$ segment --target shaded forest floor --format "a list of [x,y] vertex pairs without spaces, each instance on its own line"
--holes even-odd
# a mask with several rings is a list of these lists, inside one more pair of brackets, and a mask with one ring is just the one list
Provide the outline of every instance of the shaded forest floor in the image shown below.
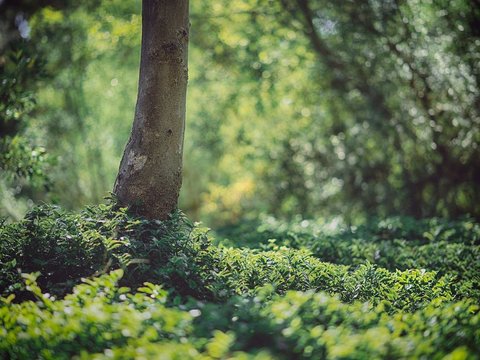
[[468,359],[477,357],[480,352],[480,224],[468,219],[458,220],[395,218],[376,220],[357,227],[344,227],[304,220],[285,222],[268,217],[240,223],[212,232],[177,212],[167,222],[149,221],[131,216],[111,203],[87,208],[80,213],[69,213],[49,205],[35,208],[20,222],[0,226],[0,289],[2,293],[0,308],[0,358],[31,358],[33,353],[40,358],[151,358],[182,359],[195,358],[282,359],[305,358],[320,359],[431,358]]

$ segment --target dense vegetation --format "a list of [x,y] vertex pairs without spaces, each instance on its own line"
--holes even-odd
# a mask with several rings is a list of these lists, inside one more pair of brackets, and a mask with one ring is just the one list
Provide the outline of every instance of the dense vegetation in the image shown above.
[[[114,200],[102,201],[111,189],[132,122],[138,73],[141,20],[139,0],[0,0],[0,359],[190,359],[478,359],[480,355],[480,10],[477,0],[190,0],[189,88],[183,183],[179,210],[166,221],[148,221],[118,207]],[[213,231],[190,219],[203,220]]]
[[[305,217],[341,216],[354,223],[376,216],[408,215],[416,217],[480,215],[479,113],[479,8],[474,0],[393,1],[255,0],[209,0],[191,3],[190,66],[183,191],[180,207],[190,216],[214,226],[234,222],[249,214],[253,217],[264,212],[286,219],[302,213]],[[99,203],[112,186],[133,119],[140,52],[140,1],[111,0],[57,1],[4,0],[0,6],[0,26],[21,31],[6,40],[0,36],[0,215],[19,220],[28,208],[41,201],[54,202],[72,210],[88,204]]]
[[69,358],[77,354],[81,358],[114,358],[152,357],[159,353],[168,358],[341,358],[398,358],[413,357],[465,359],[475,357],[480,349],[480,288],[479,253],[480,225],[469,220],[447,222],[437,219],[417,221],[410,218],[393,218],[356,227],[335,228],[306,220],[288,224],[268,218],[257,224],[247,223],[221,230],[215,242],[207,229],[190,222],[180,211],[164,222],[133,217],[112,203],[87,208],[80,213],[69,213],[48,205],[32,209],[22,221],[0,227],[0,285],[3,295],[0,310],[0,358],[30,358],[33,353],[42,358]]

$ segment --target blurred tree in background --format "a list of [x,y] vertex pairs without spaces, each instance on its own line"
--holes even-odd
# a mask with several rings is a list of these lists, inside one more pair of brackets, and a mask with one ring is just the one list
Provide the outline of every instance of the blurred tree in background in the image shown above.
[[36,103],[34,92],[39,81],[46,78],[44,57],[32,43],[27,41],[31,30],[26,18],[43,6],[42,5],[26,1],[3,1],[0,5],[2,11],[0,21],[0,216],[6,216],[12,218],[19,218],[27,208],[32,205],[36,190],[43,189],[48,189],[49,181],[46,171],[49,161],[43,146],[38,145],[39,141],[30,125],[32,111]]
[[[38,53],[43,54],[42,71],[48,75],[32,96],[36,104],[28,111],[29,121],[23,121],[31,132],[21,138],[40,143],[57,165],[48,174],[51,185],[48,192],[39,188],[35,194],[25,193],[24,187],[15,192],[18,205],[26,197],[54,201],[72,209],[86,203],[99,202],[111,188],[124,142],[123,135],[128,133],[130,126],[129,111],[135,100],[130,95],[134,93],[138,74],[137,48],[139,44],[140,5],[135,2],[123,5],[121,1],[99,3],[95,1],[40,2],[33,10],[30,5],[36,2],[25,1],[23,6],[15,2],[2,4],[4,8],[22,18],[26,16],[24,10],[29,9],[28,26],[29,32],[25,37],[25,42]],[[125,84],[130,84],[128,93],[117,91],[115,101],[110,100],[117,86],[121,88]],[[122,75],[125,71],[130,73],[126,76]],[[29,58],[27,53],[23,58]]]
[[[184,181],[180,208],[214,226],[265,212],[284,217],[342,216],[353,222],[372,215],[457,216],[467,213],[480,218],[480,97],[479,90],[480,32],[480,7],[477,0],[381,1],[263,0],[209,0],[191,3],[190,81],[188,91]],[[19,217],[29,201],[50,200],[72,209],[100,201],[111,189],[132,122],[138,74],[140,38],[140,1],[24,1],[5,1],[0,4],[2,33],[1,49],[0,167],[1,215]]]

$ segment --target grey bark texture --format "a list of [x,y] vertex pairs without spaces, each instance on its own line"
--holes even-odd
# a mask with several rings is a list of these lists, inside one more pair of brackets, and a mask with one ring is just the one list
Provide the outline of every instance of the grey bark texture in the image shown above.
[[165,219],[177,206],[182,180],[182,160],[186,104],[186,91],[188,76],[187,57],[189,26],[188,0],[142,0],[142,32],[141,59],[138,94],[134,121],[131,134],[123,155],[113,191],[121,205],[129,206],[132,211],[149,219]]

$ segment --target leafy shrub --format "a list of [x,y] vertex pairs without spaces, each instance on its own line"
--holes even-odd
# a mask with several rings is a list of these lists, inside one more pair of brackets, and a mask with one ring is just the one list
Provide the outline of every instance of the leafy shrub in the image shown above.
[[257,288],[270,284],[280,293],[290,290],[316,290],[339,294],[343,301],[369,300],[375,304],[387,300],[390,311],[418,309],[431,300],[450,301],[456,296],[455,285],[447,278],[438,278],[434,272],[411,270],[393,272],[368,264],[350,269],[346,266],[326,263],[312,257],[308,251],[291,249],[283,247],[268,251],[219,247],[213,245],[206,229],[192,223],[179,212],[166,222],[150,221],[128,215],[124,209],[118,209],[112,204],[88,208],[79,214],[68,214],[54,207],[44,206],[31,211],[22,222],[0,228],[1,245],[0,261],[5,270],[0,277],[3,293],[19,291],[20,283],[17,268],[24,272],[42,272],[38,283],[49,292],[60,295],[67,291],[82,278],[117,268],[125,268],[123,284],[135,288],[145,281],[159,283],[171,290],[173,295],[190,296],[206,300],[223,301],[236,294],[253,294]]
[[[239,243],[248,243],[249,247],[227,247],[213,243],[208,230],[191,222],[180,212],[174,213],[168,221],[149,221],[131,215],[111,203],[90,207],[77,214],[46,205],[33,209],[21,222],[0,225],[0,290],[4,294],[0,306],[0,358],[25,359],[35,354],[41,358],[151,358],[161,354],[168,359],[211,358],[265,359],[318,358],[334,359],[473,358],[480,352],[478,264],[477,224],[456,223],[437,232],[438,221],[424,221],[416,231],[410,222],[402,228],[402,223],[394,220],[390,236],[383,229],[390,229],[389,220],[375,226],[340,231],[309,223],[290,224],[269,220],[251,231],[251,224],[243,227]],[[100,275],[94,279],[81,279]]]
[[[375,358],[439,358],[454,353],[460,358],[474,358],[480,349],[478,324],[480,317],[478,305],[468,302],[430,306],[413,313],[387,316],[382,304],[372,309],[369,304],[356,303],[352,304],[344,304],[338,299],[322,293],[306,293],[289,291],[284,297],[277,296],[267,303],[262,295],[252,299],[236,300],[232,302],[233,313],[229,307],[223,307],[224,312],[213,318],[200,317],[196,322],[197,331],[205,332],[209,329],[217,328],[234,333],[237,340],[236,349],[264,348],[275,349],[277,356],[284,358],[370,359]],[[202,310],[206,314],[211,310],[207,308]],[[223,319],[232,319],[226,323]]]
[[12,303],[13,295],[8,298],[0,298],[0,358],[28,359],[35,355],[44,359],[90,358],[152,358],[161,355],[167,359],[216,359],[221,358],[244,359],[339,358],[360,359],[383,358],[395,359],[410,358],[441,358],[447,355],[457,358],[472,358],[480,351],[479,307],[468,301],[446,304],[431,304],[416,312],[387,315],[383,304],[373,307],[368,303],[343,304],[338,298],[321,293],[289,291],[283,296],[274,295],[274,289],[271,285],[259,289],[254,297],[232,297],[223,305],[192,300],[173,309],[167,299],[167,292],[157,285],[147,283],[135,292],[117,284],[123,273],[117,270],[77,286],[64,299],[58,300],[40,291],[34,274],[24,275],[28,290],[34,294],[36,301],[26,301],[19,304]]
[[80,214],[70,214],[54,206],[44,205],[33,209],[26,215],[25,219],[17,223],[0,226],[0,264],[3,270],[0,276],[0,287],[9,291],[14,291],[19,289],[21,281],[18,269],[24,272],[39,272],[43,275],[39,280],[40,285],[54,293],[60,293],[70,288],[84,276],[90,276],[104,267],[113,259],[118,259],[113,251],[120,243],[109,236],[114,234],[119,223],[121,214],[102,212],[107,208],[101,205],[97,208],[88,208]]
[[[185,335],[190,319],[188,314],[172,309],[166,309],[164,305],[166,292],[150,284],[135,295],[128,293],[128,289],[115,286],[121,275],[121,269],[108,275],[76,287],[71,295],[67,295],[63,301],[56,301],[46,294],[42,294],[32,275],[28,276],[26,280],[27,288],[39,299],[36,303],[29,301],[18,304],[4,304],[2,308],[2,321],[5,327],[2,338],[2,352],[0,357],[4,358],[8,356],[24,358],[36,353],[45,358],[53,358],[55,354],[60,352],[66,358],[87,350],[92,353],[104,351],[105,345],[111,347],[135,344],[138,348],[142,343],[168,339],[179,341],[180,337]],[[44,343],[49,343],[46,349]]]
[[332,263],[357,266],[368,262],[391,271],[413,269],[424,269],[437,272],[439,276],[446,275],[455,280],[458,294],[462,297],[480,298],[480,225],[468,219],[456,221],[437,219],[416,220],[408,217],[399,217],[373,221],[357,227],[332,227],[328,224],[300,219],[290,222],[281,221],[268,217],[258,221],[247,221],[218,230],[219,243],[231,246],[237,243],[253,248],[273,248],[281,246],[308,250],[318,259]]

